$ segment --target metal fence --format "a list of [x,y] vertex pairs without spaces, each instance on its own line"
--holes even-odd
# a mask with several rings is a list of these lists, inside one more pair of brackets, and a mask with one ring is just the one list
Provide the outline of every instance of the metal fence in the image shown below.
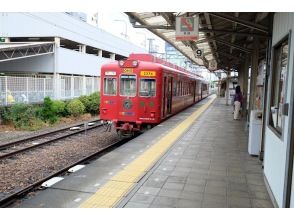
[[19,75],[14,75],[10,75],[0,76],[0,106],[6,105],[10,105],[16,103],[39,103],[43,102],[44,97],[48,96],[53,99],[55,97],[58,99],[71,99],[83,95],[87,95],[99,90],[99,77],[70,76],[66,75],[61,75],[56,79],[58,90],[54,92],[54,80],[53,75]]

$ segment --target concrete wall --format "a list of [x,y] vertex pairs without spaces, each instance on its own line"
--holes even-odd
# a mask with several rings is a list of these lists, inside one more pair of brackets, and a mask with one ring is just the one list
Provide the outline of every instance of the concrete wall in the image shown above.
[[87,75],[96,76],[100,76],[100,74],[101,66],[106,63],[113,62],[113,60],[107,58],[99,57],[94,55],[88,54],[84,54],[80,52],[70,50],[62,48],[58,48],[57,53],[57,72],[61,73],[76,74]]
[[97,48],[109,51],[116,54],[127,56],[132,52],[142,53],[146,53],[146,50],[128,41],[124,40],[84,22],[76,19],[71,16],[64,13],[0,13],[0,37],[7,37],[60,37]]
[[[264,168],[264,172],[277,203],[279,207],[282,207],[283,203],[284,184],[286,168],[286,153],[288,141],[289,120],[289,116],[284,116],[284,133],[283,137],[279,138],[266,126],[265,139],[265,145]],[[292,103],[291,90],[293,77],[293,66],[294,38],[293,34],[294,26],[294,13],[275,13],[274,17],[273,34],[272,44],[274,45],[278,42],[289,33],[290,30],[292,30],[292,34],[291,38],[289,42],[290,48],[290,53],[288,59],[288,66],[287,93],[285,101],[288,103]],[[294,106],[290,105],[290,113],[292,110]],[[293,202],[291,206],[294,206]],[[269,110],[269,107],[266,109]]]

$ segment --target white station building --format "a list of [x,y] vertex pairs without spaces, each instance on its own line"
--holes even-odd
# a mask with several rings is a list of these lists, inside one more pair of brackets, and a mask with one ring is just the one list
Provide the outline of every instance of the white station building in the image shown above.
[[3,42],[0,43],[0,106],[12,104],[17,102],[34,103],[42,102],[43,98],[47,96],[56,99],[69,99],[99,91],[100,82],[99,78],[101,65],[115,60],[119,60],[128,57],[130,53],[146,53],[146,50],[128,41],[122,39],[95,27],[85,22],[85,16],[80,13],[0,13],[0,36]]

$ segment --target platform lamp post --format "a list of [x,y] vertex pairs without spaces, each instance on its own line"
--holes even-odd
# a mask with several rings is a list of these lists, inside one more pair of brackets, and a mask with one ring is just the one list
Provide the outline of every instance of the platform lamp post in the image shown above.
[[113,20],[115,21],[122,22],[125,24],[125,33],[122,35],[127,39],[128,38],[127,31],[127,22],[123,20],[117,19]]

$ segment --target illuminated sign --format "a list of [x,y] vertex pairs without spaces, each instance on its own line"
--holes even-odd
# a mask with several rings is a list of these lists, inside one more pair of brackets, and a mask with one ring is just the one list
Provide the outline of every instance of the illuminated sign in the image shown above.
[[116,72],[114,71],[106,71],[105,74],[107,76],[115,76],[116,74]]
[[140,76],[156,77],[154,76],[156,76],[156,72],[154,71],[141,71],[140,74]]
[[133,69],[131,68],[123,68],[123,73],[133,73]]

